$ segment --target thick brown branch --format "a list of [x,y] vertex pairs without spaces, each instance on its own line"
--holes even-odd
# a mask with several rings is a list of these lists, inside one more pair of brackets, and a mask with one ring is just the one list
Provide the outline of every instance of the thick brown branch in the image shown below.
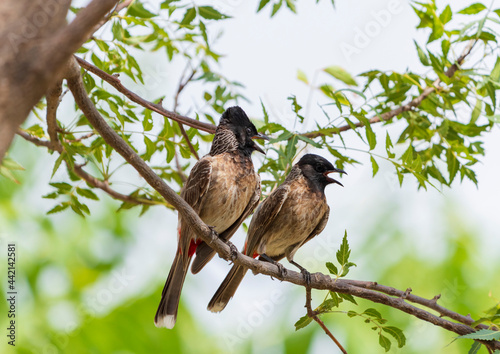
[[[78,105],[90,122],[108,144],[116,150],[128,162],[138,171],[140,175],[170,203],[176,208],[181,216],[192,228],[198,237],[209,244],[223,258],[248,268],[255,273],[259,273],[274,277],[301,286],[307,285],[301,273],[288,270],[284,275],[276,265],[254,259],[232,250],[227,242],[222,241],[199,217],[189,205],[166,184],[103,119],[87,95],[76,62],[67,78],[68,85],[73,94]],[[423,320],[461,335],[475,332],[473,328],[461,323],[456,323],[434,315],[429,312],[409,304],[402,297],[395,298],[370,289],[365,289],[351,284],[347,281],[342,279],[333,279],[329,276],[319,273],[311,274],[311,288],[349,294],[398,309]],[[490,347],[500,350],[500,342],[492,340]]]
[[64,70],[62,67],[69,57],[80,48],[82,44],[90,38],[96,25],[116,4],[119,0],[92,0],[86,7],[79,11],[74,20],[67,26],[58,31],[43,47],[41,54],[42,58],[41,62],[44,66],[40,69],[45,70],[51,74],[58,71],[61,72]]
[[108,83],[131,100],[132,101],[142,106],[168,118],[180,123],[208,133],[215,133],[215,126],[211,124],[202,122],[188,117],[183,116],[171,111],[164,109],[161,104],[156,104],[146,100],[124,87],[121,83],[119,79],[101,70],[85,60],[75,56],[76,59],[81,67],[93,73]]
[[306,286],[306,304],[305,306],[307,310],[307,315],[319,324],[320,326],[344,354],[347,354],[347,352],[340,343],[326,326],[322,320],[318,317],[318,313],[317,312],[312,310],[311,301],[312,301],[311,292],[311,288],[308,286]]

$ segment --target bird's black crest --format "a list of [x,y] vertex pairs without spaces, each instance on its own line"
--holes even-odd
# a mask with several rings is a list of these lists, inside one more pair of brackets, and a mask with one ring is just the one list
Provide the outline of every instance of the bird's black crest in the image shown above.
[[240,106],[234,106],[228,108],[222,115],[220,120],[220,124],[223,125],[246,126],[253,126],[253,125],[247,115]]
[[326,170],[333,170],[335,169],[333,165],[326,159],[318,155],[312,154],[306,154],[301,158],[297,164],[299,166],[309,165],[313,166],[313,167],[322,165],[324,166]]

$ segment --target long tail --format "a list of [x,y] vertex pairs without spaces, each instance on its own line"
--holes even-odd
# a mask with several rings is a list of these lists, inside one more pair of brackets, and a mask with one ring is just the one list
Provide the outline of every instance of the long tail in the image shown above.
[[165,327],[171,329],[174,327],[176,320],[182,287],[187,273],[189,264],[191,257],[184,259],[183,255],[179,252],[177,252],[162,292],[162,297],[155,316],[155,327]]
[[207,309],[212,312],[219,312],[223,310],[226,306],[229,301],[234,295],[237,289],[245,275],[248,269],[244,267],[236,265],[233,265],[230,271],[218,289],[210,301],[208,305]]
[[215,255],[216,253],[209,245],[204,242],[203,242],[197,247],[196,251],[196,255],[195,259],[194,259],[191,267],[191,271],[193,274],[197,274]]

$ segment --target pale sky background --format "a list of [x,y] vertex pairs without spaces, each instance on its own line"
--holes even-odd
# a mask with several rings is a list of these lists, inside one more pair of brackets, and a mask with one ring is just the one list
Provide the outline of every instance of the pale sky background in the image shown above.
[[[372,69],[403,71],[407,68],[424,74],[425,69],[418,60],[413,39],[423,45],[429,33],[415,30],[418,21],[407,1],[360,0],[355,2],[338,0],[334,11],[329,0],[323,0],[315,7],[312,1],[300,0],[297,5],[298,16],[283,8],[273,20],[269,18],[269,8],[256,15],[257,1],[222,0],[213,2],[215,7],[234,17],[208,29],[214,34],[219,27],[225,31],[215,45],[215,51],[225,54],[219,69],[226,76],[246,85],[244,92],[252,103],[241,102],[242,108],[252,117],[258,118],[262,116],[259,100],[263,100],[270,113],[270,119],[290,127],[290,103],[286,98],[294,93],[301,103],[305,103],[310,89],[296,78],[297,69],[303,70],[310,79],[316,75],[318,83],[329,79],[318,71],[327,66],[339,65],[354,75]],[[397,221],[406,233],[408,246],[423,257],[438,258],[446,251],[440,239],[445,227],[438,211],[446,207],[452,208],[460,217],[462,222],[478,232],[477,236],[482,246],[477,256],[479,262],[485,262],[500,250],[498,213],[499,209],[500,135],[496,126],[485,138],[486,155],[475,168],[479,182],[479,189],[467,180],[462,184],[455,182],[452,189],[418,191],[413,177],[406,177],[402,189],[398,186],[393,167],[381,161],[379,174],[373,179],[368,155],[359,153],[352,156],[365,164],[346,168],[349,175],[341,179],[345,187],[331,186],[327,188],[327,198],[332,209],[329,224],[321,236],[314,239],[297,253],[296,262],[310,265],[310,270],[325,272],[324,262],[334,258],[344,232],[348,229],[349,239],[358,267],[351,271],[351,278],[375,281],[377,274],[357,251],[362,248],[365,234],[385,215],[384,205],[390,205],[395,214],[388,222]],[[270,353],[279,352],[281,345],[277,336],[269,335],[284,330],[276,327],[273,318],[286,318],[290,328],[303,313],[304,293],[293,291],[294,286],[249,273],[237,293],[223,313],[216,315],[206,311],[207,303],[229,269],[223,260],[215,258],[199,276],[187,275],[182,301],[187,302],[202,324],[224,348],[228,340],[221,333],[238,336],[246,325],[250,330],[247,335],[254,337],[257,348]],[[137,236],[121,269],[131,280],[125,291],[116,295],[106,312],[138,292],[146,296],[165,279],[176,249],[176,214],[154,207],[151,212],[139,219],[133,231]],[[147,99],[165,94],[170,98],[175,91],[181,66],[167,63],[162,68],[161,55],[145,54],[139,64],[150,63],[151,74],[143,92]],[[310,97],[309,123],[322,116],[316,104],[326,102],[319,92]],[[193,102],[199,95],[195,89],[186,91],[182,98],[180,112],[193,112]],[[368,37],[367,45],[348,56],[343,48],[355,45],[355,37],[361,32]],[[327,337],[316,337],[315,353],[326,347],[333,348]],[[347,145],[364,148],[352,132],[344,135]],[[89,290],[89,296],[108,286],[111,277],[103,277],[97,287]],[[453,9],[464,8],[470,1],[437,1],[440,5],[450,3]],[[54,205],[52,200],[36,201],[36,206],[48,210]],[[40,184],[43,195],[46,189],[51,166]],[[389,13],[391,18],[383,18],[383,27],[376,24],[381,12]],[[233,240],[238,247],[243,244],[244,235],[241,231]],[[382,129],[373,127],[381,141],[385,133]],[[61,324],[72,319],[64,310]],[[398,258],[395,250],[382,259]],[[254,153],[254,160],[258,166],[263,158]],[[167,78],[158,82],[158,71]],[[421,340],[422,336],[412,336],[409,340]],[[152,326],[155,308],[150,314]],[[96,253],[103,247],[96,245]]]

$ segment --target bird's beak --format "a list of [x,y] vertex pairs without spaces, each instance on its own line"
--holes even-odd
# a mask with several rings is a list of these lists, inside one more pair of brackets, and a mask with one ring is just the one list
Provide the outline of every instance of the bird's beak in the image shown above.
[[[261,139],[269,141],[270,140],[269,137],[261,133],[257,133],[257,134],[251,137],[251,139]],[[264,149],[263,151],[254,141],[254,148],[255,150],[260,152],[265,155]]]
[[323,174],[326,178],[326,180],[330,183],[334,183],[338,184],[343,187],[343,184],[342,184],[338,181],[334,179],[329,177],[328,175],[331,173],[342,173],[347,175],[348,174],[344,171],[340,169],[335,168],[331,170],[329,170],[323,173]]

